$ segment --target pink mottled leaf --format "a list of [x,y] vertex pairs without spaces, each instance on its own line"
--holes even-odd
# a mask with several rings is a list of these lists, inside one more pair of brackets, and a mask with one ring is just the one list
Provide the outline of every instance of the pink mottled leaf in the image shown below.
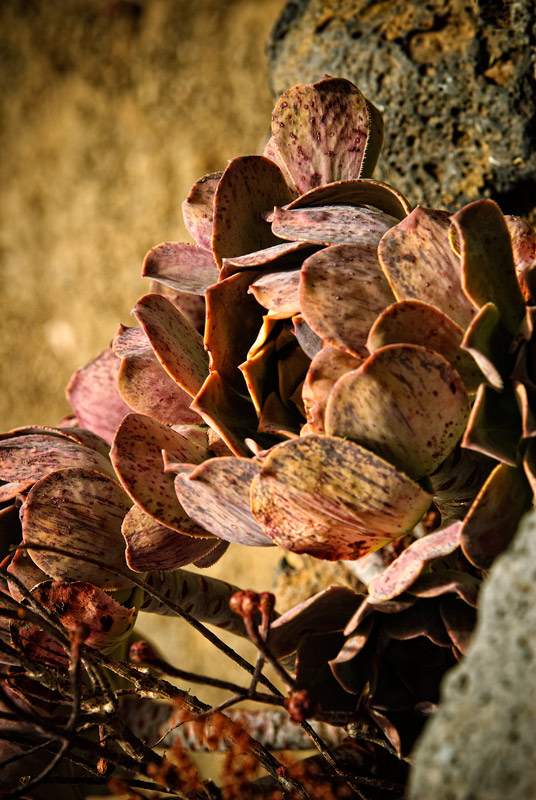
[[397,300],[417,299],[437,307],[464,330],[476,313],[476,307],[461,286],[462,274],[460,259],[452,249],[449,239],[450,217],[447,212],[416,207],[408,217],[390,230],[383,238],[377,250],[380,262]]
[[450,453],[463,433],[469,414],[468,398],[458,374],[442,356],[418,345],[387,345],[368,358],[359,369],[340,378],[334,386],[327,405],[325,425],[328,434],[353,440],[394,464],[412,478],[417,479],[433,472]]
[[264,308],[268,309],[268,315],[276,319],[284,319],[292,317],[300,312],[299,288],[300,282],[300,269],[286,271],[265,273],[251,284],[248,290]]
[[276,207],[273,215],[272,228],[275,235],[283,239],[294,241],[306,241],[313,244],[323,245],[338,244],[361,244],[376,247],[384,234],[398,223],[397,219],[374,208],[366,206],[342,205],[327,205],[302,208],[292,208]]
[[65,437],[43,434],[29,434],[0,439],[0,479],[11,482],[25,482],[29,485],[56,470],[71,467],[83,467],[99,471],[111,477],[116,477],[108,457]]
[[[113,569],[114,565],[125,568],[125,546],[121,531],[122,521],[131,504],[129,499],[120,486],[107,476],[89,469],[71,468],[51,473],[36,483],[28,495],[21,513],[24,542],[29,546],[32,559],[48,576],[62,580],[88,581],[97,586],[108,589],[127,588],[130,584],[128,578],[86,562],[84,556],[101,559]],[[32,544],[55,546],[69,551],[73,556],[67,556],[30,549]]]
[[244,270],[250,270],[262,267],[271,272],[280,271],[301,266],[302,260],[317,250],[318,246],[303,242],[290,241],[277,244],[261,250],[233,258],[224,258],[219,280],[227,278],[231,275]]
[[239,256],[268,247],[279,242],[261,215],[277,205],[284,205],[292,200],[292,194],[278,165],[263,156],[247,156],[231,159],[218,185],[214,199],[214,223],[212,241],[212,247],[216,262],[221,266],[223,258]]
[[[38,584],[49,579],[48,575],[36,565],[27,550],[18,548],[15,553],[7,569],[8,575],[13,576],[17,579],[30,591]],[[11,595],[15,600],[21,601],[23,596],[16,584],[8,579],[8,588]]]
[[393,301],[393,294],[379,264],[375,248],[367,245],[337,245],[321,251],[309,257],[303,264],[299,294],[303,316],[311,328],[325,343],[334,345],[355,356],[368,356],[366,345],[369,329],[383,309]]
[[[129,567],[136,572],[145,572],[155,570],[174,570],[196,561],[211,552],[219,542],[207,532],[206,539],[199,537],[199,525],[184,515],[182,533],[163,525],[147,514],[137,506],[133,506],[124,518],[122,530],[127,546],[126,557]],[[194,535],[185,535],[189,524]]]
[[299,344],[307,355],[312,359],[319,353],[322,347],[322,340],[312,329],[300,313],[292,317],[294,332]]
[[153,247],[146,255],[143,263],[142,277],[147,277],[157,281],[177,291],[204,295],[207,287],[216,282],[219,276],[219,271],[216,265],[211,251],[191,244],[179,242],[166,242]]
[[299,192],[303,193],[320,185],[347,178],[371,177],[383,140],[383,127],[380,114],[351,82],[341,78],[326,78],[314,84],[300,84],[286,91],[276,104],[272,117],[272,133],[278,150],[293,178]]
[[432,598],[455,593],[468,604],[476,608],[480,584],[480,580],[469,573],[456,570],[442,569],[434,572],[428,572],[419,576],[409,590],[410,594],[420,598]]
[[311,362],[304,384],[302,394],[308,421],[315,433],[325,433],[324,418],[328,398],[336,381],[346,373],[356,369],[362,364],[363,360],[335,347],[328,345],[318,352]]
[[380,602],[393,599],[407,590],[420,574],[427,564],[452,553],[459,546],[461,523],[454,523],[443,530],[432,533],[413,542],[379,575],[370,582],[368,589],[371,600],[375,602]]
[[275,162],[281,171],[293,196],[298,196],[299,193],[291,174],[288,169],[283,159],[276,143],[275,137],[271,135],[267,142],[263,152],[263,156]]
[[[163,525],[188,535],[196,535],[189,519],[178,502],[174,489],[174,475],[165,472],[162,451],[166,451],[180,463],[197,464],[207,457],[206,450],[170,428],[149,417],[132,412],[123,421],[117,432],[112,448],[111,455],[114,466],[124,488],[140,508]],[[199,529],[197,535],[206,537],[206,531]]]
[[130,410],[121,397],[117,388],[117,377],[120,367],[120,361],[110,349],[102,351],[96,358],[76,371],[71,378],[66,388],[66,395],[80,426],[89,430],[103,438],[106,442],[111,443],[117,427],[123,418]]
[[387,307],[377,318],[369,332],[367,347],[371,353],[389,344],[404,343],[421,345],[429,348],[440,354],[456,369],[469,393],[475,392],[484,377],[471,355],[462,349],[463,330],[444,313],[434,306],[415,300],[403,300]]
[[375,550],[412,529],[430,505],[431,497],[419,486],[384,460],[352,442],[333,436],[309,435],[279,444],[271,449],[264,460],[262,470],[252,483],[252,506],[255,516],[267,534],[282,546],[294,552],[305,553],[329,560],[355,559]]
[[504,218],[510,235],[514,262],[517,277],[525,302],[530,305],[534,305],[536,298],[536,231],[527,221],[519,217],[507,215]]
[[313,189],[300,196],[289,204],[288,208],[299,208],[341,204],[373,207],[399,220],[403,219],[410,213],[411,208],[406,198],[389,185],[373,180],[352,179],[331,183]]
[[187,229],[197,243],[205,249],[210,251],[211,246],[214,210],[214,197],[222,172],[215,172],[207,175],[194,183],[187,197],[182,204],[182,211],[185,224]]
[[205,462],[189,473],[178,473],[175,482],[175,486],[179,500],[190,516],[210,532],[227,541],[250,546],[267,546],[273,544],[272,540],[265,534],[253,516],[250,499],[251,483],[260,470],[260,465],[256,460],[244,458],[231,457],[214,459]]
[[194,396],[200,389],[208,373],[208,356],[204,349],[202,337],[188,320],[164,297],[149,293],[140,299],[132,312],[142,326],[153,348],[158,359],[164,368],[183,390]]

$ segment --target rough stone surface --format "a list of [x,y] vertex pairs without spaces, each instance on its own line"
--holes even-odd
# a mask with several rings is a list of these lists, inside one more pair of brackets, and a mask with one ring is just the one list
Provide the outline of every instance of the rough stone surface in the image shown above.
[[139,276],[145,251],[162,241],[188,239],[179,208],[193,181],[210,171],[222,169],[233,156],[260,152],[268,135],[272,105],[264,46],[284,0],[57,0],[2,0],[0,7],[0,150],[0,386],[0,430],[28,423],[53,424],[68,411],[62,390],[74,369],[97,354],[112,339],[118,322],[136,324],[129,312],[139,296],[150,288]]
[[482,590],[480,613],[474,640],[466,659],[449,673],[443,684],[440,708],[427,725],[416,750],[408,800],[527,800],[536,796],[536,511],[524,518],[511,548],[496,561]]
[[536,217],[536,20],[533,0],[426,0],[422,2],[353,0],[290,0],[272,33],[269,49],[272,88],[275,97],[292,84],[317,80],[325,73],[350,78],[383,113],[386,133],[383,151],[375,177],[393,184],[413,202],[452,210],[480,196],[494,197],[507,212]]

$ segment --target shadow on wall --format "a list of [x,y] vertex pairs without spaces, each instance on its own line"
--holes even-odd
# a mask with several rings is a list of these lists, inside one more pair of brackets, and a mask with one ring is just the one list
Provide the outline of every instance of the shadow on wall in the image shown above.
[[185,0],[60,0],[56,2],[4,0],[0,7],[0,110],[2,116],[0,182],[0,289],[3,307],[0,325],[0,429],[26,424],[55,424],[68,410],[62,391],[73,370],[107,346],[119,322],[135,324],[129,313],[137,298],[150,288],[139,276],[144,253],[157,242],[186,238],[179,207],[194,180],[223,166],[235,155],[258,152],[268,134],[271,105],[264,45],[283,5],[283,0],[197,0],[196,4]]

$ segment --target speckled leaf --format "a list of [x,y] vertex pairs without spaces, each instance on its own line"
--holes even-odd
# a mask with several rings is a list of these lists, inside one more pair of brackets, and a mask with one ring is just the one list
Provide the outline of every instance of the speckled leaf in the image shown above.
[[244,379],[237,366],[245,360],[249,347],[254,342],[262,322],[263,310],[255,298],[248,291],[249,284],[258,277],[260,273],[247,271],[236,274],[210,287],[206,296],[207,308],[205,334],[205,346],[210,355],[210,371],[217,371],[224,380],[238,390],[244,392]]
[[292,551],[332,560],[359,558],[411,530],[429,506],[431,498],[423,489],[382,459],[352,442],[330,436],[310,435],[283,443],[271,449],[264,461],[262,471],[252,484],[252,506],[254,514],[267,534],[282,546]]
[[[125,517],[122,526],[122,532],[127,545],[126,557],[129,567],[136,572],[145,572],[155,570],[173,570],[191,563],[209,553],[217,544],[217,540],[208,533],[204,533],[207,538],[200,538],[200,527],[184,513],[182,532],[166,527],[144,512],[137,506],[133,506]],[[186,535],[189,527],[194,536]]]
[[88,429],[103,438],[107,443],[111,443],[117,427],[123,418],[130,410],[121,397],[117,388],[117,377],[120,367],[120,361],[111,350],[105,349],[98,356],[86,365],[75,371],[66,388],[67,399],[78,421],[80,427]]
[[347,587],[332,585],[290,609],[271,624],[268,643],[271,651],[277,658],[289,655],[297,650],[302,640],[309,635],[338,631],[342,631],[362,600],[362,596]]
[[[320,185],[343,179],[371,176],[380,151],[383,138],[383,126],[380,114],[351,82],[341,78],[326,78],[314,84],[300,84],[286,91],[276,104],[272,117],[272,132],[278,149],[291,174],[300,194]],[[365,163],[365,150],[368,158]]]
[[29,434],[0,439],[0,479],[10,482],[28,482],[28,486],[55,470],[71,467],[83,467],[101,472],[115,478],[113,467],[108,458],[93,450],[65,437],[42,434]]
[[121,531],[121,523],[131,504],[128,498],[119,485],[108,477],[92,470],[75,468],[60,470],[48,475],[36,483],[28,495],[21,513],[24,540],[26,544],[50,545],[66,549],[74,555],[68,557],[43,551],[29,550],[33,560],[51,578],[88,581],[101,588],[112,589],[127,588],[130,584],[129,579],[84,561],[85,555],[101,559],[111,567],[115,565],[125,568],[125,546]]
[[368,356],[366,344],[369,329],[383,309],[393,301],[393,295],[379,264],[375,248],[367,245],[338,245],[323,250],[306,259],[302,267],[299,295],[304,318],[316,334],[326,343],[334,345],[356,356]]
[[320,186],[305,193],[289,204],[287,208],[301,208],[321,205],[344,204],[371,206],[390,215],[398,220],[404,219],[410,212],[411,208],[405,197],[389,185],[373,180],[354,179],[335,182]]
[[263,212],[270,211],[275,205],[284,205],[292,199],[292,194],[278,165],[263,156],[246,156],[232,159],[223,174],[217,188],[214,200],[214,223],[212,241],[212,247],[216,262],[221,266],[223,258],[238,256],[265,248],[278,243],[269,226],[262,217]]
[[149,293],[158,295],[165,298],[192,324],[196,331],[202,334],[204,329],[205,317],[205,300],[204,296],[181,291],[177,291],[163,284],[153,280],[150,284]]
[[378,248],[378,256],[397,300],[417,299],[435,306],[460,326],[465,329],[476,313],[476,308],[461,287],[461,261],[451,248],[449,240],[450,217],[447,212],[416,207],[412,213],[384,236]]
[[505,215],[505,221],[510,235],[514,262],[517,277],[525,302],[532,306],[536,300],[536,232],[527,221],[519,217]]
[[153,247],[146,255],[143,263],[142,276],[153,279],[175,290],[195,294],[204,295],[206,288],[216,282],[220,276],[211,251],[191,244],[179,242],[166,242]]
[[492,386],[497,389],[503,389],[503,378],[508,380],[512,369],[510,349],[511,338],[501,320],[498,308],[491,302],[482,307],[467,329],[461,346],[473,356],[483,375]]
[[202,464],[189,474],[181,473],[176,476],[175,486],[179,500],[190,516],[205,528],[217,536],[227,541],[249,546],[265,546],[273,544],[272,540],[264,533],[252,514],[250,500],[251,482],[261,469],[258,462],[253,459],[231,457],[212,459]]
[[[32,590],[37,584],[49,579],[48,575],[36,565],[27,550],[18,548],[15,553],[7,569],[8,576],[13,576],[21,582],[28,590]],[[21,601],[23,597],[16,584],[8,579],[7,586],[12,597],[17,601]]]
[[368,589],[371,600],[375,602],[380,602],[393,599],[407,590],[420,574],[427,564],[452,553],[459,545],[461,523],[455,523],[442,530],[427,535],[413,542],[379,575],[370,582]]
[[444,519],[451,517],[459,519],[464,517],[491,471],[496,464],[495,460],[481,453],[457,445],[448,457],[429,477],[434,496],[434,503]]
[[[187,529],[183,531],[185,520],[184,512],[177,499],[174,489],[174,475],[165,472],[162,451],[166,451],[179,462],[193,464],[200,463],[206,456],[206,451],[172,429],[144,415],[131,413],[124,419],[117,432],[112,448],[111,455],[114,466],[124,488],[140,508],[157,521],[166,526],[190,535],[194,535],[187,525]],[[198,535],[206,536],[206,532],[199,530]]]
[[385,458],[414,479],[420,478],[434,471],[453,449],[464,430],[469,413],[468,397],[458,374],[444,358],[435,352],[416,345],[388,345],[379,350],[367,359],[359,369],[340,378],[335,385],[328,401],[325,420],[326,430],[330,435],[349,438]]
[[272,272],[284,270],[294,267],[299,267],[304,259],[317,250],[318,246],[303,242],[290,241],[277,244],[261,250],[233,258],[224,258],[219,280],[223,280],[231,275],[244,270],[257,269],[261,267]]
[[268,316],[278,319],[287,319],[300,312],[299,292],[300,276],[300,269],[286,271],[265,273],[251,284],[248,290],[264,308],[268,309]]
[[499,208],[493,201],[485,199],[469,204],[452,216],[452,220],[460,236],[463,268],[463,284],[465,291],[478,307],[490,302],[494,303],[499,310],[502,321],[511,335],[516,335],[524,313],[524,302],[517,278],[513,258],[510,236],[503,216]]
[[393,615],[387,615],[382,618],[382,629],[391,638],[404,641],[422,636],[426,637],[435,644],[441,647],[450,647],[451,641],[446,631],[439,612],[438,603],[417,603],[410,609]]
[[336,381],[346,373],[356,369],[362,364],[363,360],[332,346],[326,346],[316,354],[311,363],[304,383],[302,395],[307,415],[307,419],[313,431],[317,433],[324,433],[325,429],[324,422],[325,411],[328,398]]
[[514,467],[517,461],[518,446],[522,431],[521,419],[519,414],[514,387],[508,383],[500,393],[486,384],[481,384],[477,393],[466,428],[461,446],[483,453]]
[[[174,602],[184,611],[198,620],[212,624],[241,636],[248,638],[242,618],[230,609],[229,602],[232,596],[239,588],[222,580],[180,569],[169,572],[156,571],[147,574],[145,581],[147,585],[156,589],[168,599]],[[176,616],[176,612],[163,605],[158,599],[146,593],[145,599],[140,609],[148,613]]]
[[192,407],[222,438],[234,454],[238,456],[249,456],[249,450],[244,443],[245,439],[256,434],[258,421],[254,407],[250,401],[227,384],[217,372],[211,372],[200,391],[193,402]]
[[69,631],[75,632],[81,624],[89,633],[83,644],[105,653],[111,652],[127,637],[134,627],[137,615],[136,608],[126,608],[101,589],[87,582],[78,581],[70,582],[59,580],[47,582],[33,590],[33,594],[36,600],[52,613],[56,620]]
[[272,135],[267,142],[262,155],[275,162],[281,171],[293,196],[298,196],[299,192],[289,171],[284,161],[276,143],[275,137]]
[[274,234],[283,239],[294,241],[306,241],[319,245],[342,244],[360,244],[376,247],[384,234],[399,222],[396,218],[376,209],[365,206],[360,207],[351,205],[328,205],[293,209],[276,207],[273,215],[272,228]]
[[303,416],[297,411],[296,407],[287,404],[285,405],[277,391],[272,391],[267,396],[262,406],[259,418],[258,431],[262,433],[272,434],[278,436],[298,435],[303,424]]
[[194,183],[187,197],[183,202],[182,207],[183,218],[187,229],[197,243],[205,249],[210,250],[213,230],[214,197],[222,172],[215,172],[207,175]]
[[118,387],[121,395],[131,410],[150,416],[162,423],[171,424],[194,424],[200,421],[199,416],[189,408],[193,398],[177,384],[164,369],[149,346],[149,352],[143,355],[133,356],[123,359],[118,378]]
[[219,540],[215,547],[202,557],[197,559],[193,562],[196,567],[203,569],[211,567],[221,559],[228,549],[231,543],[221,540]]
[[306,354],[312,359],[319,353],[322,347],[322,340],[311,328],[306,322],[301,314],[293,316],[292,320],[294,327],[294,332],[298,341],[298,342]]
[[447,595],[441,599],[439,607],[442,620],[449,635],[453,643],[462,654],[466,654],[472,639],[473,633],[476,623],[476,610],[458,598]]
[[204,348],[202,337],[188,320],[164,297],[149,293],[139,300],[132,312],[142,326],[160,362],[164,368],[180,387],[193,396],[199,391],[208,373],[208,356]]
[[497,555],[505,550],[514,536],[522,516],[530,508],[532,501],[532,492],[523,470],[506,464],[499,464],[491,473],[481,490],[463,522],[461,534],[461,545],[464,553],[471,563],[482,569],[488,569]]
[[367,347],[371,353],[389,344],[404,343],[421,345],[432,349],[444,357],[456,370],[460,376],[468,393],[474,393],[483,379],[483,375],[470,354],[460,348],[464,334],[463,330],[445,314],[436,307],[417,300],[403,300],[387,307],[377,318],[369,332]]

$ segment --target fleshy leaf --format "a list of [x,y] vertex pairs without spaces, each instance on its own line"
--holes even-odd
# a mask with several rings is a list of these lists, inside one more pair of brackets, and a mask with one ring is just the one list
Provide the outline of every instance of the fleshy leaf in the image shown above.
[[[147,514],[137,506],[133,506],[124,518],[122,530],[127,546],[126,557],[129,567],[136,572],[145,572],[155,570],[173,570],[190,564],[208,554],[217,544],[217,540],[208,533],[206,539],[199,537],[199,526],[185,515],[181,533],[163,525]],[[194,535],[190,536],[184,533],[189,524]]]
[[340,205],[327,205],[295,209],[276,207],[273,215],[272,228],[275,235],[283,239],[294,241],[305,241],[319,245],[342,244],[360,244],[376,247],[384,234],[399,222],[396,218],[368,206]]
[[375,602],[380,602],[393,599],[407,590],[420,574],[428,563],[451,553],[459,546],[461,523],[455,523],[442,530],[427,535],[413,542],[379,575],[370,582],[368,589],[371,600]]
[[155,280],[177,291],[204,295],[207,287],[218,281],[219,271],[216,265],[211,251],[191,244],[175,242],[166,242],[153,247],[146,255],[143,263],[142,276]]
[[512,250],[517,279],[526,303],[533,305],[536,299],[536,232],[527,221],[519,217],[506,215],[505,220],[511,239]]
[[461,266],[459,258],[452,250],[449,240],[450,217],[447,212],[416,207],[412,213],[384,236],[378,248],[380,262],[397,300],[417,299],[437,307],[464,330],[476,313],[476,308],[463,291],[461,283]]
[[291,318],[294,326],[294,332],[299,344],[307,355],[312,359],[319,353],[322,347],[322,340],[310,327],[301,314],[298,314]]
[[300,312],[299,292],[300,270],[285,271],[265,273],[251,284],[248,290],[256,299],[258,303],[268,310],[268,315],[276,319],[287,319]]
[[311,435],[286,442],[272,448],[265,458],[261,472],[254,480],[252,486],[252,506],[254,514],[267,534],[282,546],[294,552],[305,553],[329,560],[355,559],[375,550],[412,529],[430,505],[431,497],[419,486],[382,459],[352,442],[332,436]]
[[206,529],[224,540],[250,546],[265,546],[273,544],[272,540],[265,534],[255,519],[251,510],[250,497],[251,482],[261,469],[257,461],[245,458],[230,457],[214,459],[205,462],[188,474],[180,472],[176,477],[175,486],[179,500],[190,516]]
[[238,273],[210,287],[207,291],[207,307],[205,337],[205,346],[210,355],[210,372],[216,371],[229,384],[239,391],[245,392],[244,379],[237,366],[244,360],[251,345],[255,340],[263,319],[263,310],[254,297],[248,291],[249,284],[258,277],[260,273],[247,271]]
[[417,603],[410,609],[393,615],[387,615],[382,618],[382,629],[391,638],[404,641],[422,636],[426,637],[435,644],[441,647],[448,647],[451,643],[439,613],[438,603]]
[[482,307],[466,331],[462,344],[463,348],[472,355],[489,384],[498,390],[503,388],[503,378],[507,380],[510,376],[512,368],[511,357],[509,350],[511,339],[502,322],[498,307],[491,302]]
[[462,442],[462,446],[483,453],[514,467],[517,461],[518,446],[522,431],[521,419],[519,413],[514,388],[511,384],[507,384],[502,392],[498,392],[487,384],[481,384],[478,390],[465,431]]
[[460,519],[464,517],[489,474],[496,464],[495,460],[484,454],[457,445],[449,456],[429,477],[434,496],[434,502],[443,519],[453,517]]
[[[33,560],[48,576],[62,580],[83,580],[105,589],[125,588],[131,585],[128,579],[110,571],[86,562],[84,556],[102,559],[107,565],[125,567],[125,546],[121,531],[122,520],[131,505],[130,501],[120,486],[108,477],[92,470],[75,468],[60,470],[48,475],[36,483],[28,495],[21,513],[24,541],[28,546]],[[72,552],[72,557],[30,549],[32,544],[56,546]]]
[[48,609],[66,630],[75,632],[81,624],[89,634],[83,643],[104,653],[113,651],[120,642],[124,640],[133,629],[137,615],[136,608],[126,608],[101,589],[88,582],[56,580],[47,582],[35,588],[33,592],[35,599]]
[[476,622],[476,610],[460,599],[446,595],[441,600],[439,607],[442,620],[449,635],[453,643],[462,654],[466,654],[472,640],[472,636]]
[[[116,434],[111,453],[112,461],[123,487],[141,509],[163,525],[188,535],[195,535],[191,522],[178,502],[174,489],[174,474],[164,472],[163,449],[179,462],[191,464],[200,463],[208,454],[205,450],[172,429],[144,415],[131,413],[123,421]],[[197,535],[206,536],[206,532],[199,528]]]
[[461,349],[464,331],[444,313],[434,306],[415,300],[403,300],[387,307],[377,318],[370,330],[367,342],[367,347],[371,353],[389,344],[404,343],[420,345],[430,348],[444,357],[456,370],[460,376],[468,393],[476,392],[478,385],[483,381],[483,376],[472,356]]
[[461,545],[464,553],[470,562],[481,569],[488,569],[497,555],[505,550],[514,536],[522,516],[530,508],[532,501],[532,492],[523,470],[506,464],[499,464],[490,474],[463,522],[461,534]]
[[448,594],[455,593],[470,606],[476,607],[481,580],[468,573],[459,570],[439,569],[434,572],[427,572],[419,576],[408,592],[413,595],[420,598],[434,598]]
[[192,403],[192,407],[221,437],[236,456],[248,456],[250,451],[244,443],[245,439],[254,435],[257,429],[258,421],[253,404],[230,386],[222,379],[218,372],[214,371],[209,375],[200,391]]
[[214,220],[212,246],[216,262],[221,266],[223,258],[239,256],[268,247],[279,242],[261,215],[277,205],[284,205],[292,200],[292,194],[279,167],[272,161],[262,156],[246,156],[232,159],[223,174],[217,188],[214,199]]
[[[38,584],[50,578],[35,564],[27,550],[18,548],[15,553],[7,569],[8,575],[12,575],[16,578],[30,591]],[[20,601],[23,599],[23,595],[14,582],[10,582],[8,578],[8,588],[11,595],[15,600]]]
[[0,439],[0,479],[10,482],[25,482],[29,485],[55,470],[73,467],[82,467],[98,471],[115,478],[115,473],[109,460],[99,453],[68,438],[43,434],[29,434]]
[[105,349],[98,356],[86,365],[75,371],[66,388],[67,399],[76,417],[80,427],[88,429],[101,437],[110,445],[117,427],[122,419],[130,410],[121,397],[117,388],[117,377],[120,367],[120,361],[111,350]]
[[340,378],[335,385],[327,404],[325,425],[328,434],[351,439],[393,463],[411,477],[417,479],[434,471],[453,449],[464,430],[469,412],[468,398],[458,374],[442,356],[419,345],[388,345],[377,351],[365,361],[359,369]]
[[154,294],[147,294],[139,300],[132,312],[143,328],[153,348],[158,359],[164,368],[180,387],[193,396],[199,391],[208,373],[208,356],[204,348],[202,337],[188,320],[164,297]]
[[318,246],[303,242],[289,241],[280,243],[258,251],[232,258],[224,258],[219,280],[223,280],[231,275],[244,270],[258,269],[262,267],[271,272],[279,271],[301,266],[303,260],[317,250]]
[[277,658],[289,655],[297,650],[302,640],[309,635],[338,631],[342,631],[362,600],[362,596],[347,587],[332,585],[304,601],[286,612],[271,624],[268,643],[271,651]]
[[369,329],[381,311],[393,301],[393,295],[379,264],[375,248],[367,245],[338,245],[323,250],[309,257],[303,264],[299,295],[304,318],[316,334],[326,343],[334,345],[356,356],[368,356],[366,344]]
[[485,199],[469,204],[451,217],[460,237],[463,267],[463,286],[465,291],[477,306],[482,306],[489,302],[494,303],[499,310],[502,321],[512,336],[516,335],[524,313],[524,302],[517,278],[514,264],[510,237],[505,220],[498,206],[491,200]]
[[207,175],[194,183],[187,197],[183,202],[182,207],[183,218],[187,229],[197,243],[206,250],[211,250],[211,244],[213,227],[214,203],[214,196],[223,172],[215,172]]
[[289,204],[287,208],[301,208],[321,205],[336,204],[364,205],[373,207],[399,220],[403,219],[410,213],[411,208],[405,197],[389,185],[373,180],[352,179],[331,183],[317,187],[303,194]]
[[315,433],[325,433],[324,419],[327,401],[335,383],[338,379],[348,372],[357,369],[362,363],[363,359],[353,356],[338,348],[328,345],[316,354],[311,363],[304,384],[302,394],[308,421]]
[[277,146],[275,138],[272,134],[266,144],[262,155],[275,162],[280,169],[288,185],[290,190],[294,196],[298,196],[299,194],[298,190]]
[[279,152],[289,170],[300,194],[320,185],[343,179],[371,176],[380,151],[383,138],[383,127],[380,113],[366,99],[356,86],[342,78],[326,78],[314,84],[300,84],[286,91],[276,104],[272,117],[272,132]]

